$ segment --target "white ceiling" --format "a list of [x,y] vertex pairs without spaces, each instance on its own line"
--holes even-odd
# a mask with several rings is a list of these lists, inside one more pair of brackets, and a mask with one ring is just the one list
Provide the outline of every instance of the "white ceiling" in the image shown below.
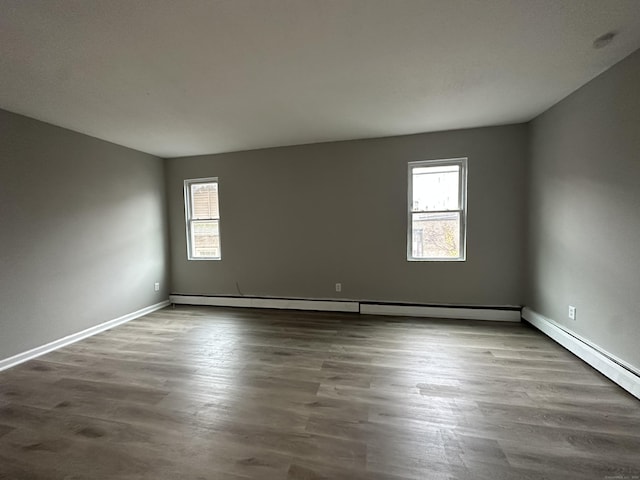
[[[65,0],[0,0],[0,107],[162,157],[170,157],[335,140],[374,137],[520,122],[531,119],[640,46],[640,0]],[[595,51],[592,40],[612,29],[620,33],[608,47]]]

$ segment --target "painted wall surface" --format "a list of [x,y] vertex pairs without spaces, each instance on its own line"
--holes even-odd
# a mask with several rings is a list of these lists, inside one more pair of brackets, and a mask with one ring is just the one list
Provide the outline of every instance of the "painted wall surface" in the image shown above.
[[[640,55],[637,51],[565,99],[535,120],[532,125],[529,209],[529,280],[527,305],[631,364],[640,368]],[[569,304],[577,307],[576,321],[568,320]]]
[[[5,111],[0,111],[0,360],[167,299],[168,295],[168,251],[163,164],[158,158]],[[155,281],[161,282],[161,292],[154,292]]]
[[[452,304],[519,305],[523,301],[524,177],[528,148],[526,124],[367,140],[315,144],[166,160],[166,166],[172,266],[172,292],[184,294],[235,295],[317,298],[336,298]],[[407,223],[407,161],[452,158],[468,156],[468,234],[466,262],[410,262],[406,261]],[[187,261],[183,187],[184,179],[219,177],[222,261]],[[335,293],[335,282],[342,282],[342,293]]]

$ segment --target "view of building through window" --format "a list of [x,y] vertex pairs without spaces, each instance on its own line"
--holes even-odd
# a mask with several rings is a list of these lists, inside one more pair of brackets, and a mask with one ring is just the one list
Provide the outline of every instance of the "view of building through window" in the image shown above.
[[466,159],[459,160],[414,162],[409,164],[410,172],[409,180],[410,196],[409,214],[410,218],[409,247],[409,260],[420,260],[441,259],[464,260],[464,202],[466,185],[465,176]]
[[217,181],[205,180],[207,181],[189,180],[184,183],[187,190],[187,218],[189,259],[221,259],[220,245],[218,187]]
[[[409,162],[409,211],[408,260],[465,260],[465,250],[466,159]],[[217,178],[185,180],[185,191],[188,255],[188,259],[221,259],[219,198]]]

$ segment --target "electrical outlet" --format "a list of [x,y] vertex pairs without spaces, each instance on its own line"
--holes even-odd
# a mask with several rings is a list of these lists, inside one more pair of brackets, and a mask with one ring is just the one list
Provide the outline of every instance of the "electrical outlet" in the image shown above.
[[160,289],[160,284],[159,282],[155,282],[154,287],[154,289],[157,293]]
[[342,287],[341,283],[336,283],[335,286],[335,291],[337,292],[341,292]]
[[568,315],[569,319],[574,320],[576,320],[576,308],[575,306],[569,305],[568,310]]

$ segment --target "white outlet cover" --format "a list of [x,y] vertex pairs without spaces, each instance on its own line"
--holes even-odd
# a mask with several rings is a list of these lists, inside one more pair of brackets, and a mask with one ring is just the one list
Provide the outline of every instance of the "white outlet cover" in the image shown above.
[[570,305],[568,308],[568,315],[570,319],[575,320],[576,318],[576,307]]

